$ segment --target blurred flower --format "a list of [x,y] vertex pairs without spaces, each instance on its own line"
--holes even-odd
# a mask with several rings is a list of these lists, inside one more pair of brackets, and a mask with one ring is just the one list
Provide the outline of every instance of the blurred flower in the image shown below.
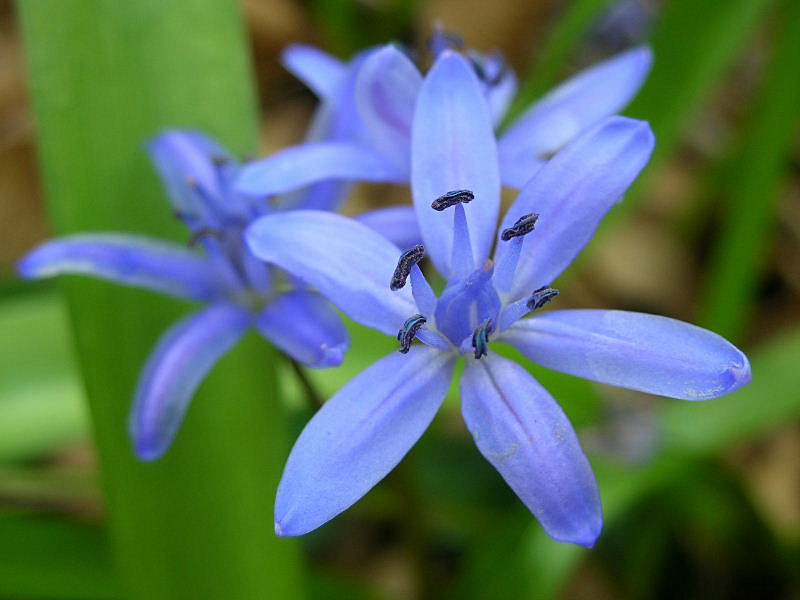
[[[420,71],[404,51],[393,44],[363,52],[346,66],[320,51],[304,47],[293,47],[286,51],[285,60],[292,70],[312,87],[323,100],[317,119],[319,133],[302,145],[290,148],[245,167],[236,185],[241,192],[253,195],[273,195],[322,181],[358,180],[406,184],[411,178],[411,138],[415,104],[422,82]],[[641,86],[651,66],[652,58],[649,48],[638,46],[578,74],[550,92],[527,109],[508,130],[499,135],[496,146],[500,162],[500,177],[504,185],[519,189],[541,168],[547,158],[580,134],[625,107]],[[488,103],[494,128],[500,123],[517,89],[517,78],[500,55],[464,51]],[[431,44],[434,54],[464,46],[455,36],[436,31]],[[404,226],[413,226],[408,216],[394,209]]]
[[121,283],[152,289],[176,297],[206,302],[208,306],[176,323],[162,336],[139,377],[129,428],[139,457],[148,461],[160,457],[170,446],[195,390],[219,358],[232,348],[250,326],[296,360],[313,367],[340,365],[349,343],[347,333],[337,314],[319,294],[306,289],[303,285],[256,259],[244,245],[243,230],[250,221],[271,211],[267,204],[253,202],[232,191],[232,183],[240,168],[228,152],[204,134],[187,131],[167,131],[153,140],[148,149],[165,183],[176,214],[191,231],[190,246],[201,245],[205,251],[202,255],[180,245],[125,233],[98,233],[76,234],[45,243],[24,257],[17,267],[23,277],[38,278],[64,274],[87,274]]
[[[364,225],[338,215],[316,211],[297,211],[264,217],[249,227],[245,237],[255,255],[288,270],[312,285],[355,320],[399,338],[400,352],[383,358],[352,380],[322,407],[300,435],[288,459],[276,498],[276,533],[297,536],[318,527],[357,501],[396,465],[426,429],[446,395],[458,356],[469,356],[460,386],[464,419],[478,447],[554,539],[591,546],[602,529],[602,511],[596,481],[572,427],[557,403],[521,365],[495,354],[488,345],[494,339],[509,343],[538,364],[588,379],[676,398],[700,400],[723,395],[750,381],[749,360],[726,340],[706,330],[664,317],[610,310],[560,310],[519,320],[554,298],[558,292],[549,287],[588,242],[602,218],[619,200],[647,162],[655,142],[647,122],[609,116],[556,154],[524,188],[505,216],[499,235],[494,232],[500,205],[500,174],[490,108],[472,65],[460,53],[442,52],[419,90],[410,133],[412,192],[424,245],[398,255],[396,247]],[[438,299],[417,264],[425,251],[448,282]],[[494,260],[487,259],[496,240]],[[416,337],[426,345],[411,345]]]

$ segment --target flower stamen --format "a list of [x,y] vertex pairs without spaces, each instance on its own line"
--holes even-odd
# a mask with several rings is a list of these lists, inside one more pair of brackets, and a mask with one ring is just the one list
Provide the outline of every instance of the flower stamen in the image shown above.
[[472,191],[464,189],[450,191],[437,198],[432,202],[431,206],[434,210],[441,211],[460,203],[469,203],[474,199],[474,195]]
[[472,338],[472,346],[474,350],[474,358],[477,359],[487,355],[488,351],[488,339],[494,328],[493,319],[487,319],[484,323],[477,327],[474,332]]
[[401,344],[401,348],[399,352],[404,354],[408,353],[418,330],[428,321],[422,314],[416,314],[405,321],[402,327],[397,334],[397,338]]
[[500,238],[504,241],[509,241],[511,238],[524,236],[534,230],[539,217],[539,213],[530,213],[519,218],[512,227],[503,230]]
[[527,308],[531,311],[535,311],[551,301],[560,294],[559,290],[547,286],[543,286],[533,292],[527,303]]
[[423,245],[416,245],[401,254],[390,282],[390,289],[394,291],[398,290],[404,287],[413,266],[417,264],[425,255],[425,250]]

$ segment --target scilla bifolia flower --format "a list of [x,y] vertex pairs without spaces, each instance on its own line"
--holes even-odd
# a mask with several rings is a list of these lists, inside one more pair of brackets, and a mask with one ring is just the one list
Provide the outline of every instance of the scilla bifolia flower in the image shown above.
[[167,450],[179,428],[192,395],[213,366],[253,325],[262,335],[293,358],[314,368],[340,365],[348,345],[348,335],[337,314],[319,294],[308,289],[253,257],[244,243],[243,230],[250,221],[271,211],[264,201],[251,201],[232,191],[232,183],[240,167],[226,150],[200,132],[168,131],[153,140],[148,149],[166,184],[175,213],[191,231],[190,246],[202,246],[203,254],[186,247],[131,234],[117,233],[90,233],[74,235],[47,242],[29,253],[18,265],[19,272],[30,279],[65,274],[86,274],[125,284],[148,288],[173,296],[207,303],[206,307],[176,323],[161,337],[140,376],[130,419],[130,430],[137,455],[144,460],[155,460]]
[[[276,533],[288,536],[310,532],[356,502],[400,461],[429,425],[449,388],[456,359],[466,355],[467,365],[460,383],[463,417],[481,452],[556,540],[591,546],[602,529],[602,512],[596,480],[571,425],[554,399],[523,367],[492,352],[492,341],[507,341],[532,360],[551,368],[605,383],[688,400],[701,400],[723,395],[750,381],[748,359],[725,339],[697,327],[664,317],[619,311],[585,310],[536,311],[558,294],[550,286],[588,242],[602,218],[617,203],[649,159],[654,142],[648,123],[611,116],[581,135],[548,161],[523,188],[496,235],[501,179],[490,109],[472,65],[460,54],[444,50],[420,87],[410,128],[410,169],[414,204],[424,245],[399,252],[396,246],[357,221],[321,211],[296,211],[259,218],[245,234],[254,255],[284,268],[311,284],[355,320],[397,337],[401,350],[381,359],[342,388],[307,424],[290,453],[275,501]],[[417,263],[425,252],[448,282],[437,299]]]
[[[245,194],[272,195],[321,181],[356,180],[406,184],[411,178],[411,139],[414,108],[423,78],[415,63],[394,44],[362,53],[348,67],[317,50],[306,47],[291,47],[284,59],[295,73],[315,89],[323,100],[319,122],[328,123],[338,114],[336,133],[319,136],[305,144],[287,149],[245,167],[236,186]],[[579,73],[550,92],[527,109],[508,130],[499,135],[497,146],[502,184],[518,190],[534,175],[548,157],[604,118],[623,109],[639,89],[650,69],[652,58],[649,48],[637,47]],[[513,71],[499,55],[486,55],[467,50],[464,54],[489,105],[491,123],[494,128],[502,119],[516,91],[517,81]],[[399,231],[413,226],[408,212],[397,206],[389,212],[362,217],[365,222],[388,222],[394,216]],[[461,50],[463,44],[453,36],[437,31],[432,38],[431,48],[436,57],[453,48]]]

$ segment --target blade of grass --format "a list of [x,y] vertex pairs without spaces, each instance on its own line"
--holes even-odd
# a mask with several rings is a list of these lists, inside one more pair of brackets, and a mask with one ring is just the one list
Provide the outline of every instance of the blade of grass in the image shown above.
[[99,525],[61,520],[50,517],[3,516],[0,520],[0,596],[5,598],[63,600],[110,600],[124,597],[119,581],[110,562],[106,534]]
[[[150,599],[205,598],[295,598],[302,595],[296,544],[275,538],[272,529],[272,500],[285,452],[285,433],[277,399],[273,369],[274,353],[252,334],[218,364],[197,395],[175,444],[164,460],[147,465],[134,460],[126,430],[127,415],[138,372],[161,332],[185,307],[148,293],[77,278],[65,284],[104,478],[113,543],[129,597]],[[60,234],[80,230],[127,230],[174,238],[181,235],[142,147],[146,139],[165,127],[203,127],[239,153],[254,150],[257,121],[243,26],[237,4],[231,0],[118,2],[111,0],[65,0],[55,3],[21,0],[19,4],[39,133],[39,153],[55,228]]]
[[62,301],[53,293],[17,294],[0,302],[0,463],[4,463],[40,457],[88,433],[88,417],[74,359],[72,355]]
[[649,164],[625,198],[605,220],[592,243],[579,259],[581,263],[589,258],[594,248],[599,247],[603,237],[610,234],[618,224],[628,216],[645,194],[659,168],[671,157],[681,137],[685,133],[698,109],[709,97],[727,70],[742,50],[767,11],[776,0],[710,0],[706,2],[691,0],[673,0],[664,5],[663,11],[655,23],[651,43],[654,54],[653,69],[646,83],[625,114],[649,121],[655,133],[656,146]]
[[780,29],[769,69],[753,110],[749,129],[744,136],[742,150],[722,187],[725,206],[721,232],[708,267],[708,275],[701,312],[701,324],[731,339],[738,339],[745,329],[750,310],[750,302],[758,284],[760,272],[769,241],[769,232],[773,223],[777,196],[789,168],[800,117],[800,80],[797,76],[797,67],[800,61],[800,2],[785,2],[778,20]]
[[612,4],[612,0],[574,0],[548,34],[545,42],[522,81],[518,92],[504,120],[504,125],[508,125],[528,106],[551,87],[558,82],[560,77],[564,75],[565,66],[584,35],[603,9]]

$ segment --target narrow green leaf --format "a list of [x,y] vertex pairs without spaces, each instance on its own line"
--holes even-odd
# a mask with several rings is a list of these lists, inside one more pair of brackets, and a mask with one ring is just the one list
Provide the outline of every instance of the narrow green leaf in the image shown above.
[[740,53],[766,10],[775,0],[709,0],[701,3],[691,0],[673,0],[665,5],[656,23],[651,41],[655,58],[653,70],[645,85],[626,113],[632,116],[650,121],[656,135],[657,143],[652,163],[658,163],[671,154],[675,145],[688,126],[691,118],[719,83],[726,70]]
[[0,463],[40,457],[88,433],[88,417],[79,380],[76,374],[77,367],[71,352],[62,300],[52,293],[18,294],[0,302]]
[[[106,488],[113,543],[129,597],[153,599],[204,598],[296,598],[302,594],[296,544],[275,538],[272,528],[272,500],[287,448],[272,366],[276,355],[252,333],[219,363],[196,396],[176,442],[164,459],[148,465],[134,459],[125,426],[138,372],[162,331],[188,308],[152,294],[76,277],[66,287]],[[165,127],[199,127],[215,135],[237,152],[253,152],[258,129],[245,34],[237,3],[231,0],[172,1],[63,0],[55,3],[23,0],[19,3],[38,127],[40,158],[55,229],[60,233],[82,230],[118,230],[187,239],[173,218],[153,169],[143,151],[144,141]]]
[[656,145],[652,159],[624,200],[609,216],[602,225],[594,242],[581,257],[582,261],[587,259],[602,237],[611,233],[616,225],[629,215],[648,188],[655,173],[669,159],[699,108],[710,96],[732,63],[739,55],[760,22],[762,17],[775,0],[711,0],[700,2],[693,0],[672,0],[664,5],[663,9],[655,23],[651,43],[654,54],[653,69],[646,83],[625,114],[649,121],[655,133]]
[[123,597],[120,583],[109,560],[108,546],[104,531],[98,525],[68,521],[51,517],[3,516],[0,520],[0,596],[5,598],[63,600],[111,600]]
[[566,64],[590,26],[604,9],[612,4],[612,0],[574,0],[548,34],[531,67],[521,82],[520,88],[504,120],[505,124],[509,123],[534,101],[559,81],[564,72]]
[[782,182],[789,169],[800,118],[800,78],[796,77],[800,59],[800,2],[784,2],[785,10],[779,11],[779,30],[771,63],[752,114],[750,126],[743,139],[743,148],[729,172],[730,176],[722,185],[722,195],[724,199],[722,232],[709,265],[709,273],[701,315],[703,325],[729,338],[738,339],[746,326],[750,302],[759,282],[760,271],[770,239],[769,233],[774,220],[775,206]]

